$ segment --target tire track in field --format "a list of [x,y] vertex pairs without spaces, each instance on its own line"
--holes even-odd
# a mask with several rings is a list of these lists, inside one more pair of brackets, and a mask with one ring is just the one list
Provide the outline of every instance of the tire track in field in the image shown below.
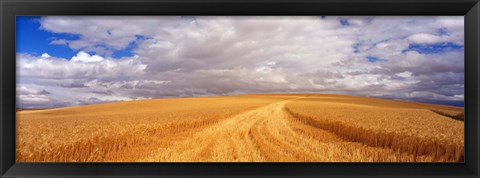
[[[179,141],[168,147],[151,152],[145,159],[138,160],[144,162],[296,162],[300,161],[303,162],[314,161],[318,162],[327,161],[354,161],[356,154],[374,154],[380,151],[385,152],[390,152],[391,150],[376,148],[372,148],[371,153],[365,153],[364,149],[351,149],[352,147],[365,147],[364,144],[346,141],[333,133],[306,125],[296,120],[284,110],[285,105],[292,100],[278,102],[228,118],[223,121],[202,130],[192,136]],[[350,145],[345,148],[345,144]]]
[[269,105],[234,116],[214,125],[204,129],[191,137],[183,140],[167,148],[161,149],[151,154],[144,161],[180,162],[203,161],[265,161],[261,153],[257,148],[248,134],[250,130],[258,120],[264,119],[264,110],[282,103],[274,103]]

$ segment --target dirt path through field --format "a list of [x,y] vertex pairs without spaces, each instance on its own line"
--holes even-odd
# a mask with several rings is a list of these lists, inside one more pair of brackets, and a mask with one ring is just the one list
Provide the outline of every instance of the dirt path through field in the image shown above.
[[297,125],[292,121],[284,110],[284,105],[290,101],[281,101],[229,118],[219,123],[205,129],[196,134],[192,137],[182,140],[167,148],[163,148],[152,153],[146,158],[138,161],[158,161],[167,162],[171,161],[175,162],[180,161],[242,161],[296,161],[300,160],[307,161],[313,161],[326,156],[329,152],[317,145],[332,142],[342,142],[343,140],[329,132],[315,129],[316,139],[310,136],[301,132],[305,128],[297,128],[305,125]]

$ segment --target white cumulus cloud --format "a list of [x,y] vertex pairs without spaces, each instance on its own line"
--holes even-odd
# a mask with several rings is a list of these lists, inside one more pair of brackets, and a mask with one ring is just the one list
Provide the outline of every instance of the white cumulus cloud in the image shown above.
[[79,51],[77,55],[72,57],[70,61],[77,62],[99,62],[103,60],[104,58],[98,55],[91,55],[83,51]]
[[[151,98],[241,94],[247,93],[294,92],[338,93],[423,101],[438,100],[463,100],[463,85],[464,81],[463,50],[455,50],[442,53],[422,53],[412,50],[405,50],[413,43],[429,44],[447,42],[463,45],[463,17],[298,17],[205,17],[158,17],[58,16],[48,16],[41,19],[41,29],[54,33],[79,35],[78,39],[71,40],[54,38],[51,44],[67,46],[78,53],[69,59],[47,55],[17,54],[18,81],[20,85],[39,90],[44,88],[49,94],[32,97],[39,101],[30,105],[36,107],[41,104],[42,97],[49,97],[42,104],[51,107]],[[130,50],[132,56],[114,58],[111,54],[116,50],[125,50],[130,45],[135,47]],[[340,24],[341,19],[349,22],[347,26]],[[375,57],[378,61],[368,61],[367,57]],[[23,103],[34,103],[23,99]]]

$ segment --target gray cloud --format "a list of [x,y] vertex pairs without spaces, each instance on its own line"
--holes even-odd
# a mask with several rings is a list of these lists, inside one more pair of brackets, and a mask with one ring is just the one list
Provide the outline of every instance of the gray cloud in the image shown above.
[[[463,101],[464,76],[463,51],[457,50],[442,53],[422,54],[415,51],[403,51],[412,43],[432,44],[439,42],[448,42],[463,45],[463,17],[328,17],[323,19],[318,17],[197,17],[193,18],[171,17],[64,17],[56,16],[41,18],[42,29],[56,33],[66,33],[80,35],[77,40],[55,39],[51,43],[57,45],[66,45],[73,49],[98,54],[92,55],[82,52],[68,60],[45,55],[17,54],[18,86],[50,92],[36,95],[23,95],[19,101],[31,107],[64,106],[152,98],[242,94],[247,93],[302,92],[334,93],[371,96],[420,101]],[[112,50],[122,50],[133,42],[136,46],[131,57],[111,58]],[[385,60],[374,62],[367,61],[367,56],[375,56]],[[339,19],[347,19],[350,25],[342,26]],[[439,34],[437,29],[445,29],[449,34]],[[35,102],[28,98],[36,98]],[[23,91],[17,88],[17,93]]]

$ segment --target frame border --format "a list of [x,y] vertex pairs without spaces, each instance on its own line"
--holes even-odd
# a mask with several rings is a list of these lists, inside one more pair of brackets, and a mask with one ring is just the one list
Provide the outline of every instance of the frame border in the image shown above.
[[[389,177],[401,177],[478,178],[480,169],[479,138],[479,104],[480,98],[478,85],[480,77],[479,71],[480,67],[480,4],[478,0],[328,0],[243,0],[138,0],[104,0],[100,1],[84,0],[0,0],[0,56],[0,177],[90,177],[94,176],[141,177],[216,177],[220,176],[239,177]],[[15,85],[16,68],[15,61],[16,54],[15,47],[15,19],[16,15],[460,15],[465,17],[465,159],[465,163],[15,163]]]

